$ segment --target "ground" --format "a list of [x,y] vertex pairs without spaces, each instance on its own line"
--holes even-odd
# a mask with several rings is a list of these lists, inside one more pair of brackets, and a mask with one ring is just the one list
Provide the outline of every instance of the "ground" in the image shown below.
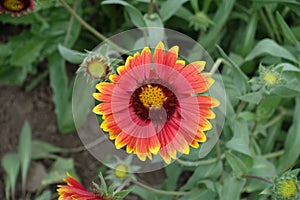
[[[43,140],[60,147],[69,148],[83,146],[76,132],[65,134],[61,134],[58,130],[56,118],[54,111],[54,105],[52,101],[52,92],[48,80],[45,80],[30,92],[26,92],[24,88],[15,86],[0,86],[0,103],[1,107],[0,112],[0,158],[2,158],[5,153],[16,151],[20,133],[25,120],[28,120],[32,130],[32,135],[33,139]],[[75,162],[75,167],[84,185],[87,187],[91,186],[91,182],[97,180],[97,173],[101,165],[88,151],[81,151],[83,152],[75,153],[63,154],[64,157],[72,157]],[[52,163],[51,159],[45,159],[32,162],[31,167],[31,171],[29,177],[29,190],[37,184],[38,177],[45,173]],[[162,183],[165,176],[162,169],[158,171],[139,175],[140,178],[150,184],[156,185]],[[4,199],[4,171],[0,166],[0,199]],[[139,198],[132,196],[127,197],[127,199],[135,200]],[[54,191],[56,186],[54,185],[52,189]],[[20,188],[18,192],[20,195]]]

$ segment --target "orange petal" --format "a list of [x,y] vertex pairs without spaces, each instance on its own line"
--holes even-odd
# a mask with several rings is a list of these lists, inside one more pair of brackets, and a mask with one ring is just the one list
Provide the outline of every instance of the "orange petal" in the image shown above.
[[164,64],[164,44],[160,41],[157,45],[154,51],[154,63],[157,64]]

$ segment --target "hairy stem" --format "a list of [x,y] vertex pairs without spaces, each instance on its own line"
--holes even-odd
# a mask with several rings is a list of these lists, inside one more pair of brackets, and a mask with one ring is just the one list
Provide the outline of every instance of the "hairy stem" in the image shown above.
[[127,51],[121,47],[111,41],[102,34],[96,30],[96,29],[91,26],[86,22],[78,15],[77,14],[65,1],[66,0],[59,0],[67,11],[84,27],[93,34],[101,40],[106,42],[111,45],[117,50],[122,53],[127,53]]
[[190,190],[192,191],[169,191],[157,189],[150,186],[146,185],[142,183],[137,180],[133,179],[131,179],[131,182],[143,188],[152,192],[153,192],[164,195],[181,196],[187,195],[193,193],[194,191]]

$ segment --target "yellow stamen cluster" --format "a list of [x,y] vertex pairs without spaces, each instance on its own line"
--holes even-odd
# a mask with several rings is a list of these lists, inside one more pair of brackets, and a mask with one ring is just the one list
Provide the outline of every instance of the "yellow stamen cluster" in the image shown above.
[[290,198],[295,197],[298,191],[298,188],[296,182],[295,184],[295,180],[291,179],[286,179],[288,180],[285,180],[281,183],[278,185],[278,189],[277,190],[279,195],[285,198]]
[[12,11],[19,11],[23,9],[24,9],[25,5],[22,1],[18,0],[6,0],[6,2],[5,0],[3,4],[4,6],[4,7]]
[[126,177],[128,174],[128,167],[124,164],[118,164],[115,168],[114,173],[115,177],[122,179]]
[[168,97],[165,96],[165,94],[162,89],[156,86],[147,85],[147,87],[143,87],[142,90],[142,91],[139,95],[140,100],[144,106],[150,109],[160,108],[164,103],[167,99]]

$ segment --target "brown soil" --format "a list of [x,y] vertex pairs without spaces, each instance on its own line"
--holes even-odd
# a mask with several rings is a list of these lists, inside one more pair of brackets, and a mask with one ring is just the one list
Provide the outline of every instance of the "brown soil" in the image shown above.
[[[33,139],[37,139],[45,141],[57,146],[67,148],[78,147],[82,145],[82,144],[76,132],[65,134],[61,134],[58,130],[55,113],[54,112],[54,105],[52,101],[52,92],[48,80],[44,80],[39,86],[30,92],[25,92],[24,88],[13,86],[0,86],[0,103],[1,107],[0,112],[0,158],[2,158],[5,153],[16,151],[20,133],[25,120],[29,121],[32,131],[32,135]],[[88,187],[91,186],[91,182],[97,180],[97,174],[101,165],[101,163],[91,156],[88,151],[82,151],[84,152],[66,154],[60,155],[64,157],[72,157],[75,162],[75,168],[84,185]],[[161,184],[165,177],[162,169],[161,171],[151,172],[153,173],[140,174],[139,177],[151,185]],[[45,159],[34,163],[31,166],[32,169],[36,169],[40,166],[46,170],[36,170],[40,173],[45,173],[52,163],[53,160]],[[4,199],[4,179],[5,175],[3,170],[0,166],[0,199]],[[137,200],[140,198],[130,195],[126,199]],[[55,184],[50,189],[55,193]],[[18,195],[20,195],[20,189],[18,189]]]

